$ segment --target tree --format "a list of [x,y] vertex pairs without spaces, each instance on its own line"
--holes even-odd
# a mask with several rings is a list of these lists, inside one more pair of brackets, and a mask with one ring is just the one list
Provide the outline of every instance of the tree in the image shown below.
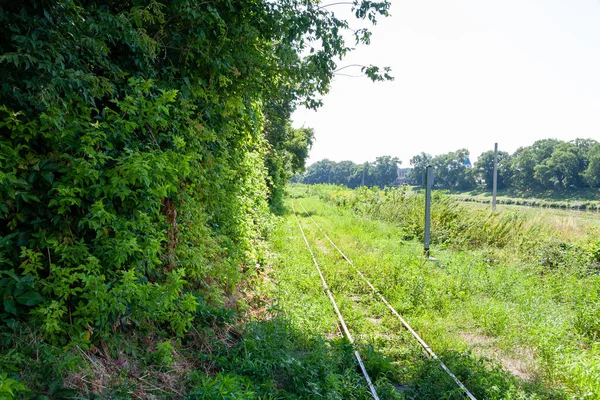
[[598,143],[591,148],[587,154],[589,162],[587,167],[583,174],[586,183],[591,187],[600,187],[600,144]]
[[358,169],[357,165],[351,161],[342,161],[337,163],[336,167],[334,171],[334,177],[332,183],[345,185],[351,188],[358,186],[360,182],[353,179]]
[[401,162],[398,158],[389,156],[380,156],[382,157],[377,157],[370,171],[371,171],[372,177],[371,184],[381,187],[392,185],[397,177],[397,171],[399,166]]
[[282,136],[272,144],[270,150],[265,158],[265,163],[271,178],[268,182],[270,203],[272,208],[277,210],[283,208],[283,194],[284,188],[288,181],[296,174],[304,172],[305,166],[309,151],[312,146],[314,138],[314,131],[309,128],[305,128],[295,129],[288,123],[282,131]]
[[433,157],[431,162],[435,172],[434,185],[442,188],[465,190],[470,189],[476,186],[475,178],[471,168],[467,167],[467,160],[469,153],[467,149],[460,149],[456,151]]
[[328,159],[323,159],[309,166],[304,176],[304,182],[311,184],[316,184],[331,183],[331,178],[333,174],[335,176],[336,163]]
[[534,176],[534,169],[537,164],[536,158],[532,149],[527,147],[528,148],[520,148],[515,152],[511,158],[511,168],[512,174],[511,181],[511,186],[522,189],[529,189],[538,184]]
[[410,161],[412,168],[407,174],[407,180],[409,184],[416,185],[420,185],[423,183],[423,179],[425,172],[427,166],[431,164],[432,156],[429,154],[423,152],[418,155],[414,156]]
[[[72,340],[99,341],[125,326],[160,327],[172,335],[183,335],[192,325],[200,298],[215,298],[235,287],[243,265],[255,265],[260,256],[256,245],[267,225],[267,182],[275,194],[287,173],[300,170],[313,137],[310,130],[291,130],[288,119],[297,104],[318,108],[340,62],[351,50],[343,38],[350,25],[317,0],[151,1],[64,2],[32,0],[23,2],[3,2],[0,11],[0,68],[2,75],[0,95],[0,273],[18,281],[31,283],[31,301],[15,305],[11,298],[0,306],[0,324],[10,316],[35,321],[45,338],[63,346]],[[372,21],[388,14],[389,2],[360,0],[349,5],[356,18]],[[363,72],[373,80],[391,79],[386,68],[365,65]],[[369,31],[361,29],[353,33],[356,43],[369,43]],[[92,332],[90,339],[82,339],[82,332]]]
[[535,168],[551,156],[555,146],[560,142],[555,139],[543,139],[535,142],[529,147],[520,148],[513,154],[511,163],[512,177],[511,182],[513,186],[525,190],[543,186],[542,182],[540,181],[541,173],[536,176]]
[[579,172],[577,181],[575,185],[578,187],[582,187],[586,184],[586,180],[584,174],[589,165],[590,159],[590,152],[593,147],[599,143],[595,140],[591,139],[578,138],[569,142],[575,146],[575,153],[578,159],[578,168]]
[[534,169],[534,177],[543,185],[550,188],[565,188],[569,186],[573,186],[577,184],[579,180],[579,159],[577,153],[577,148],[574,144],[562,142],[556,145],[553,149],[551,156],[545,159],[542,163],[537,165]]
[[370,163],[356,164],[351,161],[342,161],[338,163],[327,159],[321,160],[309,166],[301,181],[305,183],[313,184],[322,183],[341,184],[353,188],[363,185],[363,178],[365,186],[376,186],[383,187],[393,184],[397,176],[397,169],[401,162],[398,158],[389,156],[382,156],[376,158],[375,162]]
[[[485,181],[486,187],[492,188],[493,184],[494,158],[494,151],[490,150],[481,154],[474,166],[475,170],[479,177]],[[504,167],[509,158],[509,152],[499,151],[498,154],[498,164],[497,187],[500,189],[505,187],[504,174],[505,169]]]

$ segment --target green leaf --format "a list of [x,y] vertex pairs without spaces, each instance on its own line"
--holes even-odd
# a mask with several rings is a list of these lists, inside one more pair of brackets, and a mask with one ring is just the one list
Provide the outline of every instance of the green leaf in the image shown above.
[[17,315],[16,303],[15,303],[14,299],[10,298],[6,299],[4,299],[4,307],[5,311],[14,315]]
[[20,296],[16,297],[16,301],[20,304],[22,304],[28,306],[33,306],[43,301],[43,300],[42,296],[38,293],[33,291],[30,291]]
[[51,184],[53,183],[54,179],[54,173],[51,171],[44,171],[43,170],[42,175],[46,181],[47,181]]

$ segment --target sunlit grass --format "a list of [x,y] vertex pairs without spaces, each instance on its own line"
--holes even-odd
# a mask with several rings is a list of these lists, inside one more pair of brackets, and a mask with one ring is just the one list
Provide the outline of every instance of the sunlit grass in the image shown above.
[[[456,368],[483,357],[493,360],[484,370],[494,372],[494,364],[499,366],[516,380],[504,376],[502,390],[495,394],[478,380],[483,372],[473,367],[462,376],[484,398],[600,398],[600,362],[599,341],[600,278],[589,264],[588,247],[595,242],[584,233],[566,242],[564,234],[589,226],[567,219],[561,223],[553,223],[552,214],[537,214],[531,210],[519,217],[523,224],[512,235],[526,235],[518,241],[509,240],[500,247],[480,242],[455,246],[461,240],[448,240],[449,245],[437,244],[432,249],[437,262],[422,261],[422,246],[417,240],[407,240],[406,226],[377,220],[376,212],[368,219],[353,207],[327,205],[315,197],[300,199],[315,219],[373,283],[437,351],[450,357],[463,354],[466,358]],[[319,250],[327,272],[346,312],[350,315],[353,329],[385,356],[393,359],[398,369],[392,376],[396,383],[418,386],[420,378],[417,372],[425,363],[411,343],[377,303],[364,299],[368,291],[349,270],[306,218],[311,243]],[[306,187],[295,188],[291,195],[306,196]],[[538,232],[538,237],[527,238],[528,232]],[[563,232],[555,238],[551,232]],[[449,385],[437,390],[451,390]],[[313,195],[319,188],[311,188]]]

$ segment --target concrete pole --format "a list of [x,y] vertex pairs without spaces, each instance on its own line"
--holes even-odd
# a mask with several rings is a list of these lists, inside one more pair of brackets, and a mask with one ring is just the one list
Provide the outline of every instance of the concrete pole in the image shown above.
[[362,183],[362,186],[364,186],[365,175],[366,165],[367,164],[363,165]]
[[498,148],[498,143],[495,143],[494,150],[494,159],[493,180],[493,191],[492,206],[492,210],[495,211],[496,209],[496,204],[497,182],[497,170]]
[[433,170],[431,165],[426,166],[425,181],[425,186],[426,190],[425,201],[425,221],[424,244],[424,252],[426,257],[429,257],[430,247],[430,223],[431,201],[431,193],[433,181]]

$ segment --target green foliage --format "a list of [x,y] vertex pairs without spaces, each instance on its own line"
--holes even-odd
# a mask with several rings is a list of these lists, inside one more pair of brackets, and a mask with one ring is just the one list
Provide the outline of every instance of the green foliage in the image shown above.
[[[597,235],[594,231],[569,240],[563,239],[558,231],[549,229],[539,215],[543,210],[508,211],[502,207],[498,219],[487,222],[488,212],[477,212],[479,205],[467,205],[457,208],[474,217],[462,216],[453,223],[468,221],[489,226],[480,232],[452,231],[454,236],[432,247],[436,261],[423,260],[421,237],[405,241],[408,226],[403,221],[411,216],[405,200],[394,199],[394,206],[385,207],[395,191],[353,190],[325,185],[310,186],[311,197],[306,197],[306,187],[296,186],[290,191],[306,208],[309,213],[362,272],[401,314],[478,398],[507,399],[536,399],[596,398],[600,395],[597,326],[600,276],[596,266]],[[383,357],[394,359],[390,381],[402,389],[401,397],[418,399],[463,398],[462,394],[436,363],[425,361],[414,341],[377,301],[369,296],[370,291],[327,242],[319,231],[301,211],[298,215],[329,285],[357,341],[368,340]],[[335,323],[324,325],[313,309],[318,305],[331,311],[315,297],[313,308],[305,299],[316,276],[300,266],[311,261],[290,248],[278,270],[280,279],[292,282],[281,289],[288,292],[292,283],[297,286],[296,301],[300,310],[294,317],[298,322],[307,319],[324,332],[335,332]],[[290,216],[283,234],[286,246],[295,247],[297,231],[296,221]],[[506,221],[501,214],[509,214],[516,227],[507,235],[485,231]],[[558,254],[548,254],[547,260],[553,266],[542,266],[542,257],[556,249]],[[378,210],[383,213],[363,214],[360,210]],[[483,233],[492,237],[474,243]],[[403,218],[393,219],[394,208]],[[330,205],[318,200],[315,195],[328,200]],[[439,212],[453,215],[440,207]],[[381,364],[374,362],[374,372]]]
[[[533,232],[529,228],[523,226],[523,218],[516,214],[506,213],[500,214],[481,209],[467,212],[465,207],[456,202],[452,197],[436,191],[433,196],[431,218],[431,238],[434,243],[465,247],[490,245],[503,247],[510,243],[518,243]],[[365,216],[374,217],[398,225],[404,232],[404,238],[408,240],[422,237],[424,230],[424,193],[416,193],[406,187],[396,188],[389,188],[383,191],[366,188],[360,188],[353,191],[325,187],[315,188],[319,193],[321,198]]]
[[200,372],[194,372],[187,377],[192,388],[190,398],[227,399],[247,398],[252,399],[291,399],[319,397],[337,399],[370,399],[368,390],[365,386],[362,375],[356,369],[352,346],[342,340],[327,341],[299,329],[278,315],[269,321],[255,322],[249,325],[238,347],[225,352],[215,360],[218,365],[219,372],[208,376]]
[[174,350],[173,344],[169,341],[164,341],[156,344],[156,350],[152,353],[152,357],[158,365],[169,367],[173,364],[174,358],[173,354]]
[[55,347],[41,341],[37,333],[32,332],[31,328],[25,324],[17,321],[11,328],[0,328],[0,347],[3,351],[3,355],[0,359],[0,370],[8,373],[8,378],[21,381],[28,389],[26,393],[20,393],[27,398],[35,398],[44,399],[48,398],[57,399],[76,398],[77,390],[65,386],[63,377],[70,372],[81,368],[83,364],[83,359],[71,350]]
[[[0,211],[1,363],[41,396],[61,399],[75,390],[64,387],[62,377],[93,362],[72,354],[122,345],[124,335],[145,335],[163,340],[149,358],[162,372],[177,363],[176,345],[194,328],[209,331],[230,315],[221,308],[243,279],[259,272],[266,260],[264,241],[274,225],[269,206],[280,207],[284,184],[292,174],[302,170],[315,133],[309,128],[291,129],[289,116],[298,105],[318,108],[341,60],[352,50],[344,40],[350,24],[317,1],[267,0],[169,2],[164,0],[87,2],[33,0],[25,3],[4,2],[0,8]],[[389,2],[360,0],[348,5],[356,19],[373,22],[388,15]],[[106,393],[129,396],[138,383],[115,373],[117,389],[108,388]],[[369,66],[362,72],[374,81],[391,79],[388,68]],[[357,44],[370,42],[368,29],[353,32]],[[11,377],[3,378],[3,388],[19,389]]]
[[597,343],[600,339],[600,303],[596,302],[592,300],[582,305],[577,311],[575,322],[575,328],[584,336]]
[[271,124],[267,130],[267,138],[271,144],[271,148],[266,157],[266,163],[270,178],[269,182],[270,203],[272,208],[276,211],[281,211],[283,204],[284,187],[289,180],[296,174],[303,172],[308,155],[314,139],[314,130],[307,128],[295,129],[288,125],[281,127]]
[[393,185],[397,175],[397,168],[401,163],[398,158],[389,156],[376,157],[375,162],[360,164],[356,164],[350,161],[344,161],[337,163],[326,159],[317,162],[309,166],[305,174],[297,178],[293,181],[313,184],[325,183],[340,184],[353,188],[363,185],[383,187]]
[[0,373],[0,400],[11,400],[18,397],[19,394],[24,394],[28,392],[28,390],[25,385],[21,382],[17,380],[11,378],[5,373]]
[[410,163],[411,167],[412,167],[408,174],[407,179],[409,184],[416,185],[422,185],[427,166],[431,165],[432,157],[431,155],[423,152],[411,158]]
[[[492,188],[493,184],[494,158],[494,151],[490,150],[481,154],[478,158],[474,166],[479,176],[484,181],[487,188]],[[506,184],[504,176],[509,158],[509,153],[501,151],[499,150],[497,160],[498,164],[497,168],[498,174],[497,188],[500,189],[504,188]]]
[[567,142],[551,139],[543,139],[535,142],[530,146],[520,148],[499,164],[499,173],[507,186],[521,190],[527,190],[545,188],[557,190],[562,190],[570,188],[582,188],[585,182],[594,187],[593,177],[593,166],[589,168],[595,154],[593,150],[597,142],[591,139],[577,139]]
[[214,377],[205,376],[201,378],[201,384],[197,385],[191,393],[189,393],[189,397],[193,399],[200,398],[210,400],[233,400],[242,398],[247,400],[263,398],[258,396],[253,389],[253,383],[251,379],[239,376],[233,373],[219,373]]
[[[19,277],[9,270],[7,271],[0,271],[0,276],[5,275],[6,277],[0,279],[0,288],[3,294],[3,311],[0,315],[0,319],[9,326],[15,323],[14,318],[26,314],[29,308],[41,303],[43,299],[41,295],[35,291],[33,286],[34,280],[32,276],[27,276]],[[22,252],[27,253],[25,249]]]
[[588,155],[589,162],[587,167],[583,174],[585,180],[590,187],[600,187],[600,143],[597,143],[589,150]]
[[573,186],[578,183],[579,175],[579,161],[576,152],[577,149],[575,145],[566,143],[560,143],[554,149],[550,157],[545,159],[542,163],[536,166],[534,176],[541,184],[545,186],[563,188],[569,186]]
[[431,163],[434,169],[434,186],[449,189],[456,188],[460,190],[464,190],[475,187],[475,179],[473,170],[468,162],[469,153],[467,149],[461,149],[442,155],[436,156],[432,158]]
[[[101,338],[117,328],[165,323],[174,334],[181,335],[189,328],[196,303],[190,290],[200,290],[217,302],[222,293],[234,289],[241,277],[241,265],[255,265],[261,256],[258,241],[267,234],[269,219],[266,197],[277,203],[286,178],[303,168],[314,133],[309,129],[291,129],[288,119],[297,103],[317,108],[337,66],[335,61],[350,51],[341,35],[349,24],[315,2],[253,1],[210,3],[195,1],[174,4],[153,0],[143,6],[129,1],[101,5],[34,1],[23,5],[6,4],[1,7],[0,65],[4,76],[0,92],[0,260],[6,288],[3,304],[5,314],[33,320],[43,328],[45,337],[61,344],[84,337]],[[389,2],[354,2],[355,17],[375,22],[377,16],[387,16]],[[385,78],[387,71],[372,67],[366,73],[373,79]],[[368,43],[368,31],[364,30],[356,40]],[[151,298],[161,298],[160,304],[153,304]]]
[[[581,190],[586,184],[592,187],[600,186],[600,147],[594,139],[577,139],[567,142],[551,139],[544,139],[535,142],[530,146],[520,148],[512,154],[502,151],[498,152],[498,189],[507,188],[524,192],[548,190],[559,192],[576,189]],[[489,190],[493,185],[493,164],[494,152],[490,150],[480,154],[474,167],[470,169],[468,149],[460,149],[449,153],[433,156],[423,152],[410,159],[410,169],[406,174],[406,183],[417,186],[422,185],[425,168],[430,164],[434,169],[434,185],[439,188],[464,191],[474,189],[483,182]],[[382,179],[382,173],[377,171],[377,162],[357,165],[350,161],[336,163],[325,159],[311,165],[303,176],[297,176],[294,182],[312,184],[325,183],[340,184],[353,188],[363,185],[384,187],[391,184],[395,177],[391,172]],[[395,164],[400,164],[400,160],[394,159]],[[377,157],[381,161],[387,157]]]

